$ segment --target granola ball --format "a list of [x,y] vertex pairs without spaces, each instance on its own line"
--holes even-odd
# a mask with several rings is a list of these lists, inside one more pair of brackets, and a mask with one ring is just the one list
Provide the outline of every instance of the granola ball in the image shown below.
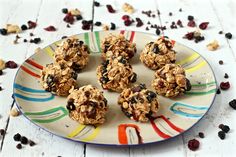
[[66,108],[68,109],[70,118],[82,124],[92,124],[90,125],[97,124],[101,124],[105,122],[105,115],[108,109],[107,102],[106,98],[103,96],[103,92],[99,91],[97,88],[90,85],[85,86],[81,87],[78,89],[72,89],[72,90],[70,94],[67,98],[67,104]]
[[152,81],[152,85],[158,94],[168,97],[175,97],[179,95],[185,93],[183,92],[191,90],[191,86],[190,81],[186,78],[185,74],[185,70],[179,65],[173,64],[166,64],[165,66],[160,69],[156,71],[155,75],[155,79]]
[[112,57],[115,57],[122,56],[126,59],[129,59],[133,57],[137,50],[136,51],[136,46],[135,44],[130,42],[122,35],[113,35],[111,34],[103,40],[101,44],[102,54],[102,58],[103,60],[108,59]]
[[172,49],[173,47],[173,45],[169,39],[162,37],[161,37],[154,42],[147,43],[143,51],[141,52],[140,57],[141,62],[145,65],[151,69],[155,70],[160,68],[166,64],[171,63],[175,63],[176,59],[176,55],[174,50]]
[[66,96],[69,94],[69,90],[74,86],[75,87],[77,87],[76,78],[77,78],[77,74],[71,69],[65,65],[56,63],[52,63],[46,65],[41,72],[41,76],[40,80],[43,88],[47,91],[51,92],[54,94],[61,96]]
[[145,122],[149,121],[149,118],[151,118],[153,114],[156,114],[160,108],[156,93],[155,93],[152,91],[145,88],[147,87],[143,84],[139,84],[141,85],[137,85],[131,88],[124,89],[120,95],[118,100],[118,104],[121,106],[121,110],[123,111],[126,116],[133,120],[141,122]]
[[132,83],[136,82],[137,77],[136,73],[134,73],[131,66],[127,60],[123,57],[119,56],[121,57],[113,58],[115,59],[112,58],[103,62],[102,64],[98,66],[97,71],[97,75],[99,82],[104,89],[112,90],[113,91],[120,92],[124,89],[126,88]]
[[78,39],[74,38],[68,38],[61,43],[55,51],[55,58],[56,62],[58,62],[62,61],[66,62],[67,66],[71,67],[75,72],[78,72],[84,68],[87,64],[89,60],[89,51],[87,45],[84,44],[84,42]]

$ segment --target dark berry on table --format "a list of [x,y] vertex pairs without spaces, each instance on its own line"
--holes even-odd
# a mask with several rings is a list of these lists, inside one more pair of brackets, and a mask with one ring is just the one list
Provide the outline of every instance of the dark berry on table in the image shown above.
[[223,132],[228,133],[230,131],[230,127],[226,125],[224,125],[221,127],[222,131],[225,131]]
[[20,141],[21,137],[22,136],[18,133],[13,136],[14,141]]
[[66,23],[73,24],[74,22],[74,16],[72,14],[68,13],[67,13],[65,17],[63,19]]
[[34,141],[30,140],[29,139],[29,144],[30,146],[34,146],[36,143]]
[[224,124],[221,124],[217,127],[221,129],[224,127]]
[[115,11],[112,6],[108,4],[107,6],[106,4],[107,9],[109,13],[115,13]]
[[134,92],[140,92],[141,90],[140,86],[136,86],[132,88],[132,92],[136,93]]
[[226,78],[226,79],[230,77],[227,75],[229,74],[225,73],[224,78]]
[[227,39],[231,39],[232,38],[232,34],[229,32],[225,34],[225,36]]
[[186,34],[185,34],[183,38],[185,38],[189,40],[192,40],[194,37],[194,32],[190,32]]
[[225,137],[226,135],[224,131],[220,131],[219,130],[218,135],[221,140],[225,139]]
[[115,24],[111,22],[111,27],[110,28],[111,30],[115,30],[116,29],[116,25]]
[[9,61],[5,63],[5,67],[8,68],[12,69],[17,68],[17,64],[13,61]]
[[172,16],[174,14],[171,12],[169,12],[169,16]]
[[181,9],[180,7],[179,12],[182,12],[182,8]]
[[90,28],[90,24],[83,24],[82,27],[83,30],[89,30]]
[[70,111],[72,111],[76,109],[75,105],[74,104],[74,99],[69,99],[67,102],[66,108]]
[[16,145],[17,150],[18,149],[22,149],[22,145],[20,143]]
[[222,82],[220,83],[220,87],[222,90],[226,90],[230,88],[230,83],[228,82]]
[[7,35],[7,30],[5,28],[1,28],[3,29],[0,29],[0,34],[3,35]]
[[98,7],[99,5],[100,7],[100,3],[96,1],[94,1],[94,6]]
[[122,17],[122,21],[123,19],[125,21],[130,19],[129,15],[123,15]]
[[67,8],[63,8],[62,11],[62,13],[67,14],[68,13],[68,9]]
[[124,22],[125,26],[130,26],[132,23],[132,21],[130,20],[125,20]]
[[188,18],[189,21],[193,21],[194,20],[194,16],[189,15]]
[[204,138],[205,137],[203,132],[199,132],[198,136],[201,138]]
[[84,18],[80,15],[76,15],[76,20],[78,20],[78,21],[83,19]]
[[53,26],[51,25],[45,28],[44,29],[44,30],[52,32],[50,31],[56,31],[56,28]]
[[67,24],[66,27],[69,28],[70,28],[70,24]]
[[183,27],[182,21],[180,20],[178,20],[176,24],[180,27]]
[[62,36],[61,39],[63,39],[67,38],[67,36]]
[[220,65],[223,65],[223,61],[221,59],[219,62]]
[[133,83],[137,81],[137,74],[135,73],[134,72],[132,76],[131,74],[131,77],[129,79],[131,83]]
[[28,140],[25,136],[21,136],[20,140],[21,144],[26,144],[24,145],[28,144]]
[[0,69],[0,75],[4,74],[3,73],[2,69],[1,71]]
[[195,151],[199,148],[200,142],[198,140],[194,139],[190,140],[188,142],[188,148],[193,151]]
[[140,18],[136,18],[137,23],[136,26],[137,27],[139,27],[143,26],[143,23],[141,19]]
[[208,26],[209,22],[202,22],[199,26],[200,29],[205,30]]
[[21,27],[21,28],[23,31],[28,29],[28,28],[24,23]]
[[34,38],[33,41],[33,43],[38,44],[40,41],[41,43],[41,38]]
[[236,110],[236,99],[234,99],[229,102],[229,106]]
[[216,94],[221,94],[221,90],[218,88],[216,92]]
[[4,129],[0,129],[0,135],[3,136],[5,135],[5,130]]
[[147,27],[144,29],[148,31],[150,29]]
[[220,31],[217,33],[222,34],[223,34],[223,31]]
[[196,25],[195,21],[191,20],[193,21],[189,21],[187,25],[187,26],[191,27],[195,27]]
[[27,24],[28,24],[28,28],[31,29],[36,27],[37,26],[36,22],[30,21],[28,21]]
[[34,34],[32,33],[28,34],[31,36],[34,36]]
[[23,42],[27,42],[27,39],[24,39]]
[[155,32],[157,35],[160,35],[161,32],[160,29],[157,28]]

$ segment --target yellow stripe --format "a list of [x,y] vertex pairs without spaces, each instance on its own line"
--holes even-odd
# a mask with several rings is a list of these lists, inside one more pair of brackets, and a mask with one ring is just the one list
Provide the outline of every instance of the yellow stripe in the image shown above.
[[52,57],[53,59],[54,55],[54,52],[49,46],[45,48],[44,49],[48,55]]
[[84,125],[79,125],[76,129],[69,134],[66,136],[70,138],[74,137],[80,133],[86,126]]
[[91,134],[87,137],[81,140],[85,142],[91,141],[96,138],[96,137],[99,133],[100,132],[100,128],[98,127],[96,127]]
[[197,70],[206,65],[206,63],[207,62],[203,61],[202,62],[193,67],[186,69],[186,72],[189,73],[190,73]]
[[191,61],[197,58],[198,56],[199,58],[199,54],[195,53],[190,56],[176,63],[177,64],[181,64],[182,65]]

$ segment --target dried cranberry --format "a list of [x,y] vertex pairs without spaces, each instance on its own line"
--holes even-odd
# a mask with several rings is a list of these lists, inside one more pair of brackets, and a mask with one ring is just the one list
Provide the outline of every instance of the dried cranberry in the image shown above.
[[190,27],[195,27],[196,25],[195,21],[191,20],[193,21],[189,21],[187,25]]
[[194,32],[190,32],[184,35],[186,36],[182,37],[185,38],[189,40],[192,40],[194,37]]
[[197,150],[199,148],[200,142],[198,140],[194,139],[190,140],[188,142],[188,148],[193,151]]
[[56,28],[53,26],[49,26],[45,28],[44,29],[44,30],[49,31],[56,31]]
[[220,83],[220,87],[222,90],[226,90],[230,88],[230,83],[228,82],[222,82]]
[[132,23],[132,21],[130,20],[125,20],[124,22],[125,26],[130,26]]
[[178,20],[177,23],[178,26],[183,27],[182,21],[180,20]]
[[71,13],[67,13],[63,20],[68,23],[71,24],[75,23],[74,22],[74,17]]
[[126,20],[125,21],[130,19],[131,18],[127,15],[123,15],[122,18],[122,20]]
[[205,30],[208,26],[209,22],[202,22],[199,26],[200,29]]
[[111,5],[106,5],[107,9],[109,13],[115,13],[115,11]]
[[17,64],[13,61],[9,61],[5,63],[5,66],[8,68],[12,69],[17,68]]
[[222,34],[223,34],[223,31],[220,31],[217,33]]
[[83,30],[89,30],[90,28],[90,24],[83,24],[82,27]]
[[27,22],[28,24],[28,28],[31,29],[36,27],[37,26],[36,22],[29,21]]

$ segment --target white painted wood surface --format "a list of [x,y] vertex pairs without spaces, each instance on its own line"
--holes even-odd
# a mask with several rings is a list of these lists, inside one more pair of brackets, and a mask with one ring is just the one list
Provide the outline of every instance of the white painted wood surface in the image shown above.
[[[229,107],[228,102],[236,97],[236,90],[234,80],[236,80],[236,75],[235,71],[236,65],[236,42],[235,38],[236,32],[236,20],[234,19],[236,15],[236,2],[233,0],[217,1],[209,0],[202,1],[194,0],[167,0],[163,1],[155,0],[144,1],[130,0],[97,0],[101,3],[101,7],[93,7],[93,0],[33,0],[16,0],[12,1],[4,0],[0,0],[0,27],[4,27],[6,23],[18,24],[20,25],[30,20],[38,22],[38,26],[34,29],[20,34],[21,38],[21,42],[17,45],[13,45],[14,35],[0,36],[0,58],[7,60],[13,60],[20,64],[28,57],[34,53],[34,49],[38,47],[43,47],[59,39],[65,35],[71,35],[84,32],[81,28],[81,21],[76,22],[70,28],[66,28],[66,24],[62,20],[64,16],[61,12],[61,8],[77,8],[82,11],[82,16],[87,20],[101,21],[102,23],[109,24],[112,22],[116,24],[118,29],[145,31],[147,21],[151,21],[151,23],[166,25],[167,29],[164,34],[196,50],[207,59],[215,72],[218,83],[225,80],[223,77],[225,72],[229,74],[231,85],[230,91],[222,91],[222,94],[218,95],[212,107],[205,117],[195,126],[189,131],[178,137],[162,143],[131,148],[126,147],[105,147],[76,143],[55,136],[37,127],[21,116],[14,118],[9,116],[10,108],[15,105],[11,97],[12,93],[12,85],[16,70],[4,69],[4,75],[0,76],[0,85],[3,89],[0,93],[0,129],[5,128],[7,132],[5,136],[0,137],[1,148],[0,152],[0,156],[10,157],[17,156],[35,157],[44,156],[72,156],[103,157],[107,156],[111,157],[120,156],[129,157],[164,156],[182,156],[186,157],[197,156],[222,156],[227,157],[233,155],[236,136],[236,112]],[[194,30],[186,26],[188,15],[193,15],[198,23],[205,21],[210,21],[209,29],[203,31],[206,40],[197,44],[192,41],[187,41],[181,37],[188,31]],[[144,22],[145,26],[137,29],[135,26],[125,27],[120,17],[125,14],[120,8],[125,1],[133,5],[136,11],[131,15],[133,18],[140,17]],[[26,146],[21,151],[15,148],[16,143],[11,137],[18,132],[34,140],[38,144],[33,147]],[[203,139],[199,139],[201,144],[200,149],[194,152],[187,149],[187,142],[189,139],[196,138],[199,131],[203,131],[206,137]],[[217,137],[218,128],[216,127],[221,123],[227,124],[231,127],[231,131],[223,141]],[[30,31],[34,33],[36,37],[41,37],[44,41],[37,45],[34,44],[22,43],[23,38],[29,38]],[[218,40],[221,46],[219,50],[211,52],[206,49],[206,44],[214,39]],[[160,10],[161,14],[160,17],[152,18],[148,18],[140,12],[143,10],[151,10],[155,11]],[[172,21],[176,21],[179,19],[183,20],[185,27],[174,30],[168,28]],[[232,40],[227,40],[224,36],[217,33],[221,30],[225,32],[231,32],[234,36]],[[118,12],[114,14],[108,14],[105,5],[110,3]],[[58,30],[55,32],[46,32],[42,29],[49,25],[54,25]],[[224,60],[224,65],[218,65],[218,60]],[[101,30],[101,27],[94,26],[92,30]],[[168,16],[169,12],[173,12],[173,16]],[[147,32],[150,33],[155,33],[154,29]],[[182,8],[183,12],[178,12],[179,8]]]

